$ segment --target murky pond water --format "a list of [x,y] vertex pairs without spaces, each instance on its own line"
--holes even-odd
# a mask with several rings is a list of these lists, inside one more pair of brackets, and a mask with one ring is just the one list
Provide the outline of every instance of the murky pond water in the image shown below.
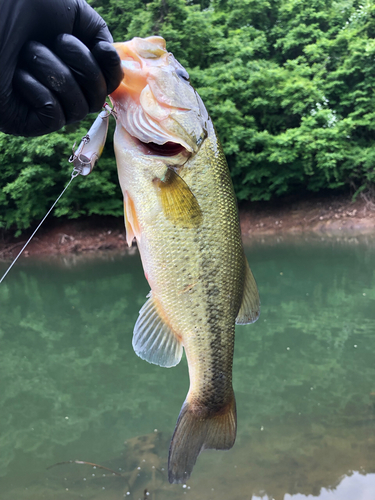
[[[227,452],[208,451],[200,455],[188,485],[168,485],[165,471],[170,437],[188,388],[187,361],[172,369],[163,369],[140,360],[133,352],[131,345],[132,329],[148,290],[137,254],[99,259],[57,259],[46,262],[24,259],[11,272],[0,288],[0,500],[73,499],[112,500],[149,498],[153,500],[189,498],[196,500],[253,499],[299,500],[316,497],[322,500],[374,500],[375,492],[375,240],[353,241],[275,240],[253,242],[246,250],[259,286],[262,302],[261,318],[256,324],[237,328],[234,366],[234,378],[238,415],[238,437],[234,448]],[[49,466],[70,460],[87,461],[107,468],[74,463]]]

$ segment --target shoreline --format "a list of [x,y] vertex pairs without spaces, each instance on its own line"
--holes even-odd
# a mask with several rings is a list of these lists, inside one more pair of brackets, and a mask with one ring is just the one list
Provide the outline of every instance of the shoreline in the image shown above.
[[[322,196],[305,199],[287,199],[274,202],[257,202],[247,203],[239,208],[242,235],[245,242],[258,237],[276,237],[294,235],[306,235],[326,237],[343,237],[375,234],[375,212],[373,204],[361,199],[352,202],[348,196]],[[88,218],[72,219],[49,219],[41,228],[23,253],[23,257],[34,256],[47,257],[56,255],[87,254],[112,251],[134,253],[136,247],[129,248],[126,242],[123,218],[93,216]],[[0,243],[0,261],[8,261],[14,259],[33,231],[29,230],[17,238],[8,233]]]

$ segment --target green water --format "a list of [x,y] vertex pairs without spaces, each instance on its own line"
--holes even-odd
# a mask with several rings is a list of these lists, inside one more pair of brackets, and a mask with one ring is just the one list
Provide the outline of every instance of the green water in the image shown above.
[[[322,500],[374,500],[375,490],[375,240],[324,241],[304,240],[271,241],[255,241],[247,247],[247,254],[258,283],[262,302],[261,318],[256,324],[237,328],[234,368],[234,382],[238,413],[238,436],[234,448],[228,452],[207,451],[200,455],[188,485],[168,485],[165,472],[169,440],[188,387],[187,361],[172,369],[163,369],[140,360],[131,348],[132,328],[149,289],[137,254],[93,259],[68,258],[43,261],[22,259],[0,287],[0,500],[79,499],[105,500],[136,499],[247,499],[304,500],[318,497]],[[120,474],[82,464],[65,464],[46,469],[50,465],[71,460],[86,461],[104,466]]]

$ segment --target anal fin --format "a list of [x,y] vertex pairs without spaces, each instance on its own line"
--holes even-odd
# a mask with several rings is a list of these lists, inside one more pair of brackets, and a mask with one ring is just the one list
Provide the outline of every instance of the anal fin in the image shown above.
[[240,325],[249,324],[254,322],[258,319],[260,312],[260,302],[258,290],[256,283],[248,263],[246,257],[244,257],[245,261],[245,273],[244,290],[243,294],[242,303],[238,314],[236,320],[236,324]]
[[171,367],[177,365],[181,360],[183,349],[181,342],[160,315],[156,303],[151,295],[139,312],[139,316],[134,328],[132,344],[135,352],[139,357],[151,363],[166,367]]

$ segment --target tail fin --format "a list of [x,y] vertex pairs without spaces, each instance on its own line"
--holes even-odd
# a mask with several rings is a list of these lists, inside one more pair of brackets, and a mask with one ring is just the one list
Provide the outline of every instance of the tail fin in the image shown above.
[[219,411],[203,417],[201,412],[194,412],[191,404],[187,400],[182,407],[180,413],[170,445],[168,465],[168,474],[170,483],[179,483],[184,482],[189,478],[198,456],[205,449],[230,449],[234,444],[236,436],[236,407],[234,393],[232,401]]

